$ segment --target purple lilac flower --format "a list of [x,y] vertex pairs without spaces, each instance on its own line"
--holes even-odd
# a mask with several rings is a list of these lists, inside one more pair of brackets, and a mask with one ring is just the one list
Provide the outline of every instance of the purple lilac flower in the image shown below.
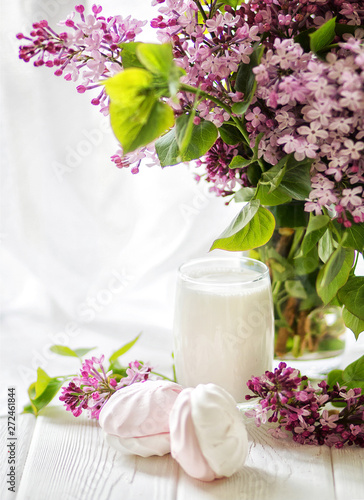
[[259,29],[259,33],[266,33],[267,37],[265,42],[269,47],[274,43],[275,38],[293,38],[301,32],[313,27],[318,27],[334,17],[336,17],[336,22],[357,26],[363,24],[363,20],[364,0],[302,0],[298,2],[294,0],[251,0],[241,6],[238,12],[243,12],[244,17],[250,25],[256,25]]
[[211,182],[214,185],[209,189],[218,195],[225,196],[231,195],[233,193],[236,186],[248,186],[248,180],[246,170],[241,168],[233,169],[229,168],[229,165],[234,157],[238,154],[238,146],[230,146],[225,143],[219,138],[214,145],[202,159],[197,161],[196,163],[198,167],[203,166],[206,173],[204,177],[207,182]]
[[45,20],[35,23],[29,37],[18,33],[17,38],[21,40],[27,40],[29,43],[20,47],[19,57],[27,63],[34,58],[34,65],[55,68],[55,76],[64,75],[65,80],[77,82],[81,77],[81,81],[77,88],[79,93],[83,93],[87,90],[99,88],[99,93],[91,102],[95,105],[100,105],[102,114],[108,114],[108,101],[104,88],[100,88],[100,81],[122,71],[122,61],[120,43],[133,41],[145,23],[128,17],[117,16],[106,18],[101,15],[102,7],[93,5],[91,14],[86,14],[84,5],[78,5],[65,21],[58,23],[67,30],[59,34],[51,28]]
[[[240,14],[226,5],[224,14],[218,11],[211,15],[205,20],[200,19],[198,8],[195,2],[191,0],[182,1],[178,0],[162,0],[154,3],[158,3],[160,15],[152,21],[151,25],[158,30],[157,35],[159,40],[164,43],[172,42],[175,62],[186,71],[186,76],[182,77],[181,81],[206,91],[230,105],[234,102],[234,90],[229,79],[232,73],[236,72],[241,63],[248,64],[252,53],[254,42],[259,41],[258,26],[249,26],[244,20]],[[199,117],[212,121],[218,128],[229,119],[229,113],[209,101],[203,101],[196,107]],[[185,109],[192,105],[194,98],[182,91],[179,95],[180,101],[179,109]]]
[[116,376],[112,377],[113,371],[105,372],[103,365],[104,357],[103,355],[99,358],[93,357],[84,361],[80,372],[81,376],[73,378],[67,387],[62,387],[62,394],[59,399],[64,402],[67,411],[71,411],[75,417],[79,417],[84,409],[88,412],[90,418],[97,419],[103,406],[114,393],[124,387],[137,382],[143,382],[148,379],[152,368],[147,365],[143,365],[137,361],[131,362],[126,370],[126,377],[124,377],[118,382]]
[[[257,81],[257,90],[248,121],[255,109],[263,108],[267,119],[251,120],[247,128],[253,145],[257,135],[263,131],[264,136],[259,148],[259,154],[267,163],[274,164],[286,154],[294,154],[297,161],[307,158],[313,159],[311,184],[312,188],[305,209],[320,214],[326,208],[335,207],[339,221],[349,228],[354,223],[364,222],[364,199],[363,195],[364,181],[364,45],[360,39],[350,38],[346,43],[340,43],[340,50],[336,53],[329,53],[326,60],[318,60],[312,53],[304,54],[300,45],[290,40],[275,39],[273,48],[268,50],[258,67],[254,69]],[[273,120],[274,126],[269,128],[266,123],[269,119]]]
[[[317,389],[313,388],[306,377],[299,376],[299,372],[282,362],[273,372],[266,371],[261,377],[254,377],[246,383],[255,396],[245,396],[248,400],[256,396],[260,397],[258,407],[245,413],[249,417],[254,417],[258,426],[267,421],[278,423],[276,428],[268,430],[270,434],[277,438],[287,438],[287,431],[292,434],[293,440],[301,444],[309,444],[333,446],[340,448],[346,444],[364,447],[364,398],[360,388],[348,389],[337,384],[331,390],[325,381],[320,382]],[[341,411],[328,411],[325,407],[325,403],[340,402],[346,405]]]

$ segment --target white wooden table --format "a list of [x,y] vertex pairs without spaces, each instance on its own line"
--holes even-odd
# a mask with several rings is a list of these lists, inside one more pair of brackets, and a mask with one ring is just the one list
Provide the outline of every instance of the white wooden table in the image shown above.
[[99,424],[82,417],[76,418],[59,406],[48,407],[37,419],[31,415],[17,415],[16,475],[17,483],[15,494],[7,490],[6,475],[8,467],[5,453],[7,433],[6,419],[1,417],[1,499],[32,500],[206,500],[364,500],[364,449],[349,447],[339,450],[326,447],[296,445],[292,440],[276,440],[266,433],[266,428],[256,428],[253,419],[247,422],[250,439],[250,448],[247,462],[243,469],[230,478],[207,483],[190,478],[170,456],[145,458],[122,454],[113,450],[104,442]]

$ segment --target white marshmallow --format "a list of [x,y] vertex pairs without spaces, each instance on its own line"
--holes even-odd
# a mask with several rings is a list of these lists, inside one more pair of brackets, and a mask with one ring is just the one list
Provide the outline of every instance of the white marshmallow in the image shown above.
[[185,389],[178,397],[172,409],[170,417],[171,449],[172,456],[178,461],[183,469],[191,476],[206,481],[221,477],[229,477],[243,466],[248,452],[248,439],[246,429],[239,411],[236,407],[236,402],[229,393],[222,388],[214,384],[200,385],[193,389]]

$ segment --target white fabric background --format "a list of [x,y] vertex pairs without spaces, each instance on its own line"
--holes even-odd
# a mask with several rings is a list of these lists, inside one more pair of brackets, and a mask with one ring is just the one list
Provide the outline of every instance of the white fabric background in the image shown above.
[[[152,362],[161,372],[171,373],[173,301],[177,267],[185,260],[207,254],[209,246],[240,209],[236,206],[224,207],[224,201],[209,194],[205,185],[197,185],[190,170],[184,165],[162,170],[158,167],[143,167],[138,175],[132,175],[129,170],[118,170],[108,158],[118,149],[106,118],[91,103],[91,92],[81,95],[76,92],[74,84],[53,75],[53,69],[39,68],[19,60],[16,33],[30,31],[32,22],[46,18],[54,26],[70,12],[78,2],[74,0],[3,0],[1,8],[1,223],[2,320],[1,329],[1,412],[5,411],[6,386],[14,384],[18,387],[19,407],[26,401],[26,388],[35,378],[35,367],[40,366],[53,376],[77,370],[77,360],[57,357],[48,351],[49,345],[56,343],[73,347],[96,346],[107,355],[143,331],[142,337],[125,359],[125,363],[137,358]],[[105,15],[121,14],[149,20],[158,14],[148,0],[104,0]],[[148,28],[144,41],[153,41],[154,31]]]
[[[26,389],[35,378],[35,369],[39,365],[51,375],[76,372],[78,360],[56,357],[47,348],[55,343],[72,347],[97,346],[96,354],[103,352],[107,355],[143,331],[142,337],[125,359],[125,363],[136,358],[151,362],[160,371],[171,375],[172,329],[174,292],[177,267],[187,259],[207,254],[209,246],[240,209],[237,205],[224,206],[224,201],[209,194],[206,185],[196,185],[190,170],[184,165],[164,169],[143,167],[138,175],[132,175],[129,170],[119,171],[109,159],[118,147],[106,120],[90,102],[91,94],[78,95],[74,84],[54,76],[51,69],[34,67],[19,60],[16,33],[30,31],[32,22],[46,17],[52,26],[68,14],[78,2],[74,0],[1,0],[1,252],[2,294],[1,353],[1,388],[0,413],[5,413],[6,386],[16,384],[20,408],[26,401]],[[148,0],[103,0],[106,15],[122,14],[149,20],[158,14]],[[144,41],[153,41],[153,30],[147,29]]]

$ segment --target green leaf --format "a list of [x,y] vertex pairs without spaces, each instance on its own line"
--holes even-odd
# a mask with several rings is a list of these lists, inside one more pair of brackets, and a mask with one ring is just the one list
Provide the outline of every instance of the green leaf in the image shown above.
[[[136,46],[136,56],[145,68],[158,77],[157,81],[158,85],[164,82],[165,86],[168,87],[170,95],[175,98],[180,86],[180,77],[184,75],[185,71],[174,63],[172,48],[172,44],[159,44],[141,43]],[[161,95],[165,95],[164,90]]]
[[297,162],[292,155],[288,159],[283,178],[279,184],[279,188],[295,200],[304,200],[308,197],[311,190],[311,184],[310,169],[312,161],[313,160],[307,159]]
[[322,262],[326,263],[334,251],[335,249],[333,240],[330,229],[327,229],[321,238],[318,243],[318,250],[319,256],[322,261]]
[[170,74],[171,69],[174,63],[173,61],[172,44],[161,44],[141,43],[136,45],[136,54],[140,62],[150,71],[154,74],[164,76],[167,80]]
[[344,307],[343,310],[342,314],[345,324],[354,334],[356,338],[357,340],[359,336],[364,330],[364,320],[362,320],[356,316],[354,315]]
[[37,374],[37,381],[29,386],[28,392],[31,404],[32,409],[34,414],[37,415],[41,409],[48,405],[56,395],[63,384],[67,377],[56,377],[52,378],[47,375],[45,371],[38,367]]
[[329,372],[327,378],[327,382],[331,388],[338,383],[339,383],[340,387],[344,385],[343,376],[343,370],[337,369],[336,369]]
[[345,285],[339,290],[338,295],[341,302],[345,305],[346,309],[359,318],[359,319],[364,320],[364,277],[356,276],[349,278]]
[[112,370],[111,371],[113,372],[113,376],[116,375],[120,376],[119,377],[115,377],[116,379],[125,377],[127,375],[126,371],[127,367],[122,366],[118,360],[114,360],[116,361],[111,362],[108,368],[108,371]]
[[286,290],[289,295],[296,298],[301,299],[305,299],[307,298],[307,294],[300,280],[286,280],[284,284]]
[[350,249],[346,249],[342,247],[338,247],[326,263],[320,270],[318,275],[316,284],[317,288],[317,292],[325,304],[328,304],[336,295],[341,287],[347,282],[354,259],[354,250]]
[[[201,120],[200,124],[192,126],[191,140],[186,150],[182,154],[182,161],[190,161],[201,157],[213,146],[216,141],[218,136],[218,132],[217,128],[213,123],[206,120]],[[176,122],[176,127],[177,131],[186,119],[186,115],[181,115]]]
[[305,236],[302,242],[301,250],[303,256],[307,254],[316,244],[324,234],[326,232],[326,228],[330,221],[330,217],[326,215],[322,215],[314,216],[311,215]]
[[306,234],[311,234],[309,233],[315,232],[321,229],[326,227],[330,221],[330,217],[326,215],[318,215],[314,216],[312,215],[309,221],[307,228]]
[[147,145],[160,136],[173,126],[174,122],[174,114],[172,108],[165,103],[146,98],[138,110],[124,108],[116,103],[110,102],[110,114],[111,124],[115,134],[122,146],[124,154],[131,152],[140,147]]
[[92,350],[93,350],[97,347],[94,347],[90,348],[79,348],[74,350],[74,351],[79,358],[81,358],[91,351]]
[[131,349],[141,336],[141,333],[131,341],[124,345],[116,351],[110,356],[109,361],[111,363],[115,362],[117,359]]
[[181,154],[185,153],[191,141],[192,134],[194,125],[193,121],[195,116],[195,109],[193,112],[188,115],[183,115],[181,120],[178,118],[176,122],[175,135],[180,153]]
[[232,160],[229,166],[229,168],[233,168],[231,169],[238,168],[243,168],[251,164],[254,160],[244,158],[239,155],[236,155]]
[[45,389],[42,394],[35,398],[31,400],[32,406],[36,408],[36,413],[37,413],[51,402],[56,395],[63,384],[65,380],[64,378],[59,379],[57,378],[52,378]]
[[253,52],[250,56],[250,60],[249,64],[245,64],[241,63],[238,70],[235,85],[235,90],[243,93],[244,97],[243,102],[235,103],[232,107],[233,112],[237,114],[244,114],[248,108],[253,98],[257,83],[253,72],[253,68],[259,65],[264,50],[264,46],[260,44],[256,44]]
[[43,369],[39,367],[37,370],[37,380],[34,387],[35,391],[35,397],[38,397],[44,391],[48,384],[51,379]]
[[112,102],[117,102],[121,107],[136,109],[141,105],[150,91],[153,81],[153,77],[150,72],[142,68],[136,68],[132,67],[120,72],[111,78],[107,79],[104,84],[106,91]]
[[364,223],[353,223],[351,227],[346,229],[345,233],[347,237],[343,238],[343,246],[353,248],[357,250],[362,253],[364,252]]
[[75,357],[80,358],[92,350],[96,348],[95,347],[91,348],[81,348],[73,350],[67,346],[59,345],[54,345],[50,347],[51,351],[59,355],[64,356]]
[[304,211],[304,203],[300,202],[293,202],[271,207],[271,211],[275,218],[277,227],[287,227],[292,228],[305,227],[308,222],[309,214]]
[[155,144],[156,151],[161,165],[163,167],[175,165],[182,162],[176,138],[175,129],[172,129],[157,140]]
[[316,247],[314,247],[304,256],[299,256],[293,259],[292,261],[295,269],[295,273],[300,276],[304,276],[310,274],[318,268],[319,264],[318,251]]
[[30,404],[25,406],[24,407],[22,413],[23,414],[31,414],[36,415],[35,411],[32,405]]
[[339,247],[334,253],[331,257],[326,265],[324,266],[322,274],[322,280],[321,285],[324,287],[329,285],[336,277],[340,271],[344,263],[347,254],[346,253],[343,247]]
[[[179,149],[176,137],[177,133],[175,129],[172,130],[157,140],[155,145],[158,156],[162,167],[173,165],[186,161],[191,161],[204,155],[213,145],[216,141],[218,134],[216,126],[212,123],[202,119],[199,125],[193,125],[190,141],[185,151],[182,154]],[[184,127],[189,118],[188,115],[182,115],[176,119],[176,128]]]
[[236,126],[229,123],[225,123],[220,127],[219,128],[219,132],[220,136],[224,143],[234,146],[242,142],[244,139],[241,133]]
[[126,42],[119,45],[122,49],[121,55],[123,68],[125,69],[133,67],[144,68],[143,64],[139,60],[136,53],[136,50],[140,42]]
[[250,165],[249,165],[247,170],[247,174],[249,181],[252,185],[257,185],[260,179],[261,175],[261,168],[257,162],[255,162]]
[[262,177],[259,184],[265,184],[269,186],[269,191],[272,192],[273,190],[278,188],[284,176],[286,169],[287,164],[289,157],[288,155],[284,156],[279,162],[267,171],[263,173]]
[[73,350],[66,346],[60,345],[54,345],[50,347],[50,349],[51,351],[59,355],[73,357],[78,357],[76,353]]
[[261,246],[268,242],[274,232],[275,223],[273,215],[265,208],[260,206],[259,200],[253,200],[245,206],[232,222],[228,228],[221,234],[219,238],[215,240],[210,250],[218,248],[230,251],[240,251],[247,250]]
[[260,200],[262,205],[264,205],[272,207],[277,205],[281,205],[290,201],[291,201],[291,197],[284,193],[279,188],[271,191],[269,185],[258,185],[258,190],[257,188],[256,198]]
[[234,199],[235,202],[246,202],[250,201],[254,198],[256,190],[255,188],[245,187],[243,188],[242,188],[235,194]]
[[124,153],[128,153],[140,147],[148,144],[172,127],[174,123],[174,114],[172,109],[165,103],[158,101],[158,97],[153,90],[153,75],[146,70],[139,68],[129,68],[119,73],[105,82],[106,91],[110,98],[110,115],[111,125],[117,138],[122,145]]
[[336,17],[331,19],[322,25],[314,32],[309,34],[310,40],[310,48],[312,52],[316,53],[324,48],[330,44],[333,40],[335,36],[335,31]]
[[352,363],[347,366],[343,371],[342,377],[345,384],[346,385],[350,384],[351,387],[359,387],[364,388],[364,355]]

